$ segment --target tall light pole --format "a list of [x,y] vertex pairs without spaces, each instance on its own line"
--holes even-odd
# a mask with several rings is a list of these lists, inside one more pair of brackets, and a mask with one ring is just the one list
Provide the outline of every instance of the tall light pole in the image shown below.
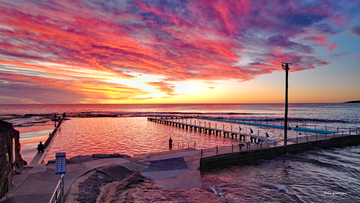
[[282,67],[286,72],[286,80],[285,84],[286,88],[285,93],[285,112],[284,129],[284,148],[286,154],[287,141],[287,137],[288,115],[288,72],[290,68],[289,69],[289,64],[291,64],[292,63],[288,63],[282,62]]

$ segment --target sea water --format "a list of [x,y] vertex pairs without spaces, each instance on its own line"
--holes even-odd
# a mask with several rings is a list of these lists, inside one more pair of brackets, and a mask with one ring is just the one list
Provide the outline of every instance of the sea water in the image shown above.
[[[276,125],[283,125],[284,106],[280,104],[170,104],[168,105],[0,105],[0,115],[5,116],[12,114],[49,114],[53,113],[82,114],[108,114],[121,115],[125,117],[81,118],[70,117],[63,124],[48,153],[46,159],[52,159],[57,151],[66,151],[68,158],[73,156],[97,153],[116,153],[133,155],[143,153],[168,150],[168,140],[170,135],[174,141],[174,149],[184,147],[194,147],[198,149],[232,144],[234,140],[178,128],[149,121],[145,117],[126,117],[129,116],[141,116],[161,114],[172,115],[183,115],[217,117],[224,117],[236,120],[251,122],[272,122]],[[359,145],[350,147],[327,149],[315,149],[293,155],[289,154],[269,160],[261,160],[254,164],[240,167],[235,166],[230,168],[209,172],[202,175],[202,184],[220,196],[231,202],[359,202],[360,170],[359,166],[360,150]],[[305,125],[309,128],[346,131],[360,127],[360,104],[289,104],[289,120],[291,125]],[[255,133],[268,131],[272,138],[282,139],[281,132],[247,126],[241,126],[248,131],[252,127]],[[43,124],[49,127],[52,123]],[[216,123],[211,123],[213,129]],[[224,127],[229,129],[231,124]],[[298,136],[296,133],[289,136]],[[220,122],[217,127],[222,127]],[[39,128],[39,132],[44,130]]]

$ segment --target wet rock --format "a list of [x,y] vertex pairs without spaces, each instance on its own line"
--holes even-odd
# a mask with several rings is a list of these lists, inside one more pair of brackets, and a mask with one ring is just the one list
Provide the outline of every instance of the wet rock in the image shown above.
[[77,201],[81,203],[95,203],[97,198],[100,193],[100,188],[106,184],[107,183],[112,182],[111,178],[102,172],[96,171],[95,173],[90,176],[84,181],[79,183],[78,190],[78,192],[76,200]]
[[124,179],[134,173],[130,170],[121,165],[111,165],[109,166],[105,166],[98,169],[98,171],[99,171],[109,176],[114,181],[120,181]]
[[113,153],[115,154],[112,154],[109,156],[114,157],[121,157],[121,155],[117,153]]
[[100,159],[107,158],[111,158],[111,155],[107,154],[93,154],[92,158],[93,156],[93,159]]
[[81,163],[91,161],[93,160],[93,157],[91,156],[75,156],[77,157],[73,157],[69,159],[69,162],[72,163]]
[[200,188],[188,189],[159,189],[156,185],[151,179],[145,178],[138,174],[133,174],[127,178],[122,181],[108,184],[106,187],[102,188],[102,192],[99,197],[98,202],[104,203],[117,202],[158,202],[162,201],[167,202],[227,202],[222,198],[209,191]]
[[115,153],[113,154],[94,154],[92,155],[93,159],[97,159],[112,158],[120,158],[131,157],[127,155],[123,155]]

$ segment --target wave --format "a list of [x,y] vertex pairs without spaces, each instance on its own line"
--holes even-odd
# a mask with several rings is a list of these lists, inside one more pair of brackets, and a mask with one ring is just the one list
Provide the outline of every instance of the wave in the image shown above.
[[345,121],[341,120],[321,119],[317,119],[301,118],[290,118],[287,120],[294,122],[314,122],[329,123],[337,122],[342,123],[348,123]]
[[293,195],[293,194],[286,186],[282,185],[276,185],[278,186],[274,186],[281,191],[283,191],[287,194],[289,195]]
[[[241,121],[245,121],[276,122],[283,122],[285,118],[279,117],[259,117],[259,115],[264,116],[264,113],[244,113],[226,112],[228,113],[220,112],[206,112],[208,113],[200,112],[139,112],[129,111],[113,112],[91,111],[89,112],[67,113],[68,117],[126,117],[132,117],[165,116],[182,116],[188,118],[194,118],[198,117],[205,118],[221,119],[228,120]],[[330,119],[308,118],[291,118],[291,117],[287,119],[289,122],[304,123],[349,123],[343,120]],[[52,118],[55,114],[27,114],[23,115],[9,114],[0,115],[3,119],[25,118],[38,117],[45,117]],[[60,116],[62,114],[57,114]]]
[[[309,123],[332,123],[336,122],[343,123],[347,123],[346,121],[340,120],[319,119],[303,118],[288,118],[289,123],[290,122]],[[284,120],[284,118],[247,118],[229,117],[215,117],[218,119],[234,120],[243,121],[266,121],[283,122]]]
[[214,186],[209,186],[209,187],[213,192],[215,195],[219,195],[218,191],[216,190],[215,186],[213,187]]

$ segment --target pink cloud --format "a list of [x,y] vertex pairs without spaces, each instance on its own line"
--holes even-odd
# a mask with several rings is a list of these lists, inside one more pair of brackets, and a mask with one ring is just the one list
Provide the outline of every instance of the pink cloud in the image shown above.
[[174,91],[175,86],[169,83],[163,82],[148,82],[147,84],[157,87],[155,88],[159,90],[162,92],[167,93],[165,94],[172,96],[177,94]]
[[[243,80],[250,80],[262,74],[269,74],[280,69],[280,62],[285,61],[294,63],[292,71],[311,69],[331,63],[321,58],[315,51],[317,47],[326,47],[330,53],[337,48],[336,43],[329,43],[329,37],[335,35],[338,28],[348,24],[348,8],[334,1],[327,2],[325,7],[322,3],[290,1],[285,3],[280,1],[252,1],[248,0],[196,1],[187,2],[181,1],[166,2],[138,0],[120,3],[111,2],[101,3],[90,1],[64,1],[60,4],[53,2],[38,3],[25,1],[20,3],[6,2],[0,6],[0,66],[19,80],[13,80],[3,74],[3,79],[12,83],[23,82],[28,79],[34,80],[34,86],[39,86],[43,83],[56,90],[63,88],[69,91],[77,91],[86,98],[93,97],[91,92],[97,91],[96,97],[109,99],[110,83],[101,88],[97,88],[103,81],[93,78],[91,83],[86,71],[104,75],[110,75],[125,79],[134,78],[142,74],[161,76],[165,81],[150,81],[146,83],[154,86],[169,96],[176,95],[172,81],[199,80],[207,81],[232,79]],[[117,98],[132,98],[149,92],[124,86],[114,88],[122,94]],[[245,55],[252,63],[239,66],[238,62],[244,59]],[[81,83],[89,85],[90,89],[85,88]],[[30,75],[41,72],[42,76]],[[59,81],[50,81],[49,77]],[[59,65],[42,65],[51,63]]]

